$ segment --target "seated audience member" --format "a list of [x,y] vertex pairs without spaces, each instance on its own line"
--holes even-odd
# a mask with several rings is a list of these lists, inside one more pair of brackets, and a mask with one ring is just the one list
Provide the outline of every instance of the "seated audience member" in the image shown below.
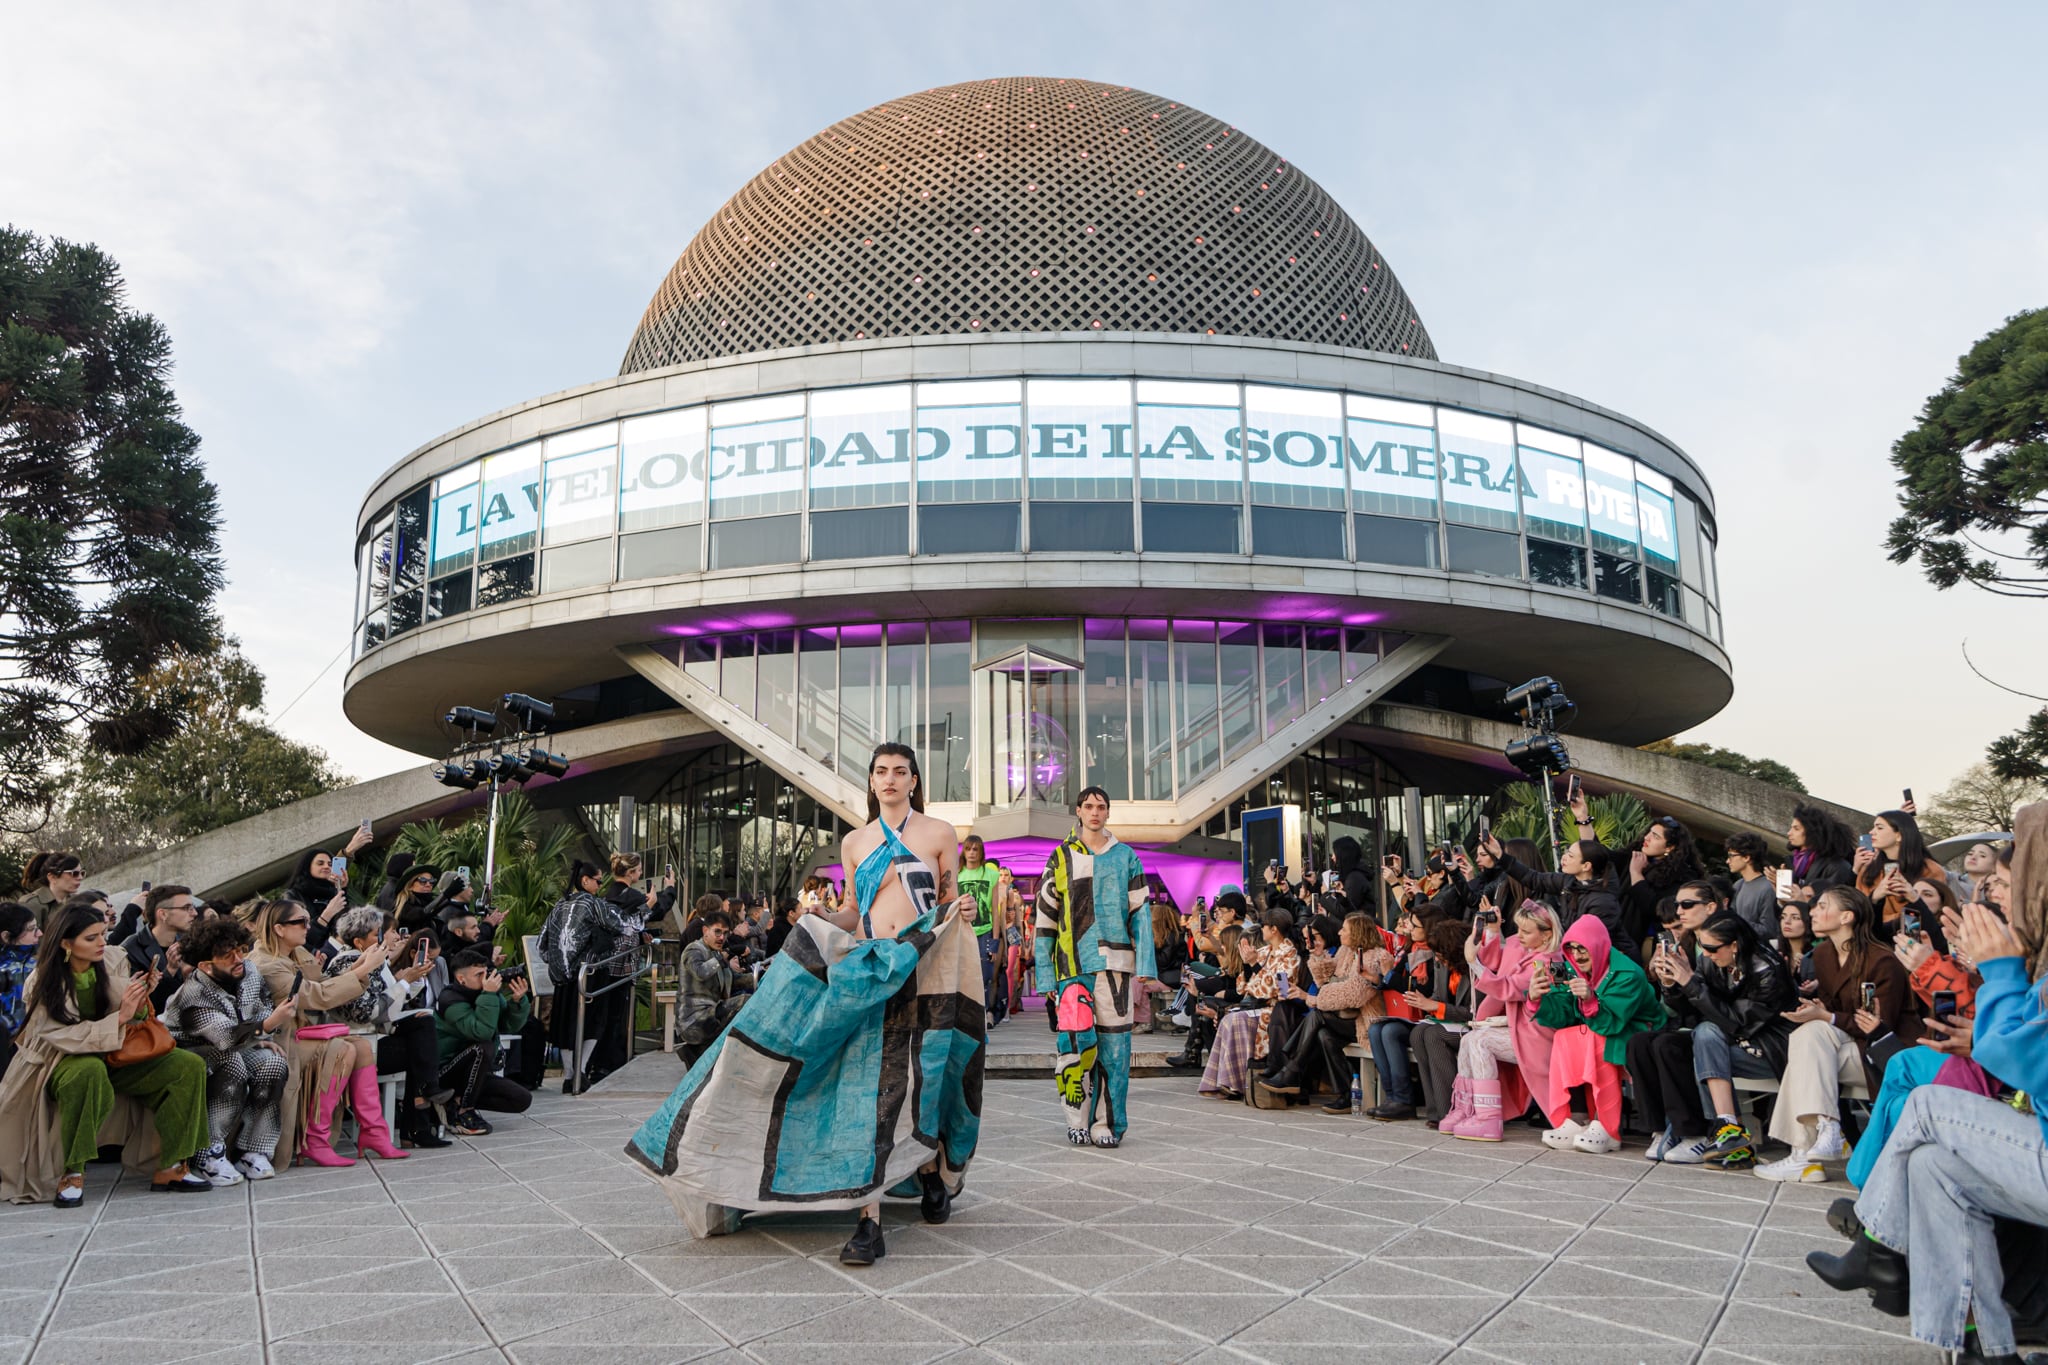
[[17,1041],[18,1053],[0,1086],[0,1197],[21,1204],[53,1199],[58,1208],[78,1208],[83,1201],[84,1170],[103,1143],[126,1141],[130,1168],[145,1157],[151,1138],[116,1101],[130,1098],[149,1112],[157,1148],[150,1188],[158,1192],[207,1193],[214,1187],[186,1164],[207,1142],[206,1065],[198,1055],[177,1047],[147,1060],[111,1067],[108,1058],[123,1047],[130,1022],[148,1018],[149,977],[131,976],[125,954],[107,952],[105,919],[87,909],[58,909],[46,922],[29,988],[29,1006]]
[[[693,904],[680,938],[681,945],[685,947],[696,941],[701,934],[703,917],[713,910],[724,911],[725,902],[719,895],[708,893],[698,897]],[[825,909],[837,908],[828,904]]]
[[1810,918],[1810,904],[1795,900],[1780,906],[1777,931],[1772,940],[1772,947],[1785,962],[1797,989],[1803,994],[1810,994],[1815,988],[1811,951],[1814,941]]
[[1679,887],[1670,903],[1675,917],[1668,929],[1673,934],[1680,949],[1689,955],[1696,956],[1694,938],[1698,930],[1711,919],[1731,909],[1729,901],[1720,888],[1710,881],[1696,879]]
[[[301,855],[286,886],[285,895],[299,900],[309,908],[309,922],[304,946],[310,955],[319,953],[328,942],[333,924],[348,908],[347,889],[349,878],[346,872],[335,872],[332,856],[326,850],[314,849]],[[353,854],[357,845],[352,841],[346,853]]]
[[161,1015],[171,995],[190,977],[193,966],[184,959],[178,939],[193,927],[200,907],[186,886],[162,885],[151,888],[144,896],[141,926],[122,946],[133,974],[159,973],[151,994],[151,1006]]
[[1754,1169],[1759,1178],[1780,1182],[1824,1183],[1829,1177],[1823,1163],[1842,1160],[1847,1146],[1839,1121],[1840,1081],[1867,1076],[1866,1049],[1893,1034],[1906,1044],[1917,1041],[1921,1031],[1904,968],[1874,935],[1873,908],[1867,897],[1853,887],[1835,886],[1821,893],[1812,906],[1811,922],[1819,938],[1813,950],[1818,992],[1784,1015],[1795,1027],[1789,1041],[1788,1056],[1770,1125],[1770,1135],[1794,1149],[1788,1157]]
[[681,995],[678,1006],[678,1050],[686,1067],[693,1066],[745,1003],[749,977],[736,967],[730,941],[731,917],[724,909],[712,909],[698,917],[699,937],[684,950],[680,975]]
[[493,1131],[478,1111],[522,1113],[531,1105],[531,1092],[497,1074],[500,1034],[519,1033],[530,1012],[529,983],[522,974],[508,981],[480,950],[468,949],[451,962],[451,983],[435,1016],[442,1085],[455,1091],[451,1130],[462,1136],[482,1136]]
[[410,865],[403,881],[396,886],[389,909],[395,926],[400,932],[411,934],[432,927],[433,915],[430,909],[436,899],[436,889],[439,872],[434,866],[414,863]]
[[[1538,1023],[1531,985],[1536,967],[1560,950],[1556,912],[1539,901],[1525,898],[1514,912],[1515,936],[1505,940],[1495,920],[1480,918],[1463,948],[1480,999],[1474,1026],[1461,1037],[1450,1109],[1438,1125],[1438,1131],[1471,1141],[1502,1141],[1504,1114],[1526,1110],[1531,1093],[1540,1098],[1550,1095],[1549,1072],[1553,1030]],[[1569,1120],[1569,1108],[1547,1115],[1555,1126]]]
[[273,1037],[292,1023],[297,1003],[291,999],[275,1003],[260,973],[246,968],[254,939],[247,927],[230,919],[214,919],[194,928],[181,943],[192,960],[193,972],[171,997],[162,1020],[176,1042],[198,1055],[206,1066],[209,1143],[190,1163],[216,1187],[269,1178],[280,1129],[280,1109],[289,1072],[282,1044]]
[[[1252,1067],[1252,1082],[1271,1090],[1270,1082],[1285,1070],[1293,1047],[1307,1041],[1303,1029],[1316,1012],[1312,1006],[1321,981],[1329,976],[1333,970],[1340,932],[1338,924],[1327,915],[1314,915],[1308,918],[1303,935],[1302,969],[1298,979],[1290,979],[1286,992],[1276,1001],[1267,1027],[1268,1046]],[[1290,1091],[1273,1093],[1291,1096],[1301,1093],[1298,1086]]]
[[[1443,998],[1413,994],[1405,1001],[1417,1011],[1418,1019],[1408,1038],[1420,1089],[1421,1113],[1427,1126],[1436,1127],[1450,1111],[1455,1083],[1457,1053],[1464,1033],[1473,1020],[1476,1003],[1474,974],[1463,956],[1469,926],[1465,920],[1447,916],[1431,920],[1425,930],[1436,961],[1444,965],[1447,995]],[[1378,1115],[1384,1120],[1411,1117],[1396,1110]]]
[[[353,1035],[371,1040],[377,1073],[405,1072],[406,1080],[398,1123],[400,1143],[416,1148],[438,1148],[452,1145],[438,1133],[439,1108],[454,1099],[453,1090],[441,1084],[437,1035],[434,1021],[435,987],[429,983],[442,960],[429,933],[401,942],[395,957],[387,956],[384,966],[365,979],[364,993],[340,1007]],[[325,968],[329,979],[354,970],[364,952],[383,942],[389,914],[374,907],[360,907],[339,918],[331,938],[337,949]]]
[[[1156,978],[1133,980],[1131,987],[1135,1024],[1150,1025],[1153,1011],[1152,993],[1180,980],[1180,973],[1189,960],[1187,939],[1182,930],[1179,915],[1164,900],[1154,900],[1150,907],[1155,954]],[[991,951],[994,958],[990,973],[992,989],[1001,979],[1001,914],[992,906],[993,927],[990,936],[996,945]],[[998,1023],[1003,1016],[1002,1011],[994,1011]]]
[[[1622,935],[1624,910],[1615,888],[1613,854],[1595,839],[1587,836],[1564,846],[1556,873],[1541,871],[1505,854],[1498,840],[1489,833],[1486,840],[1505,872],[1534,896],[1554,897],[1561,910],[1559,923],[1566,927],[1587,914],[1599,919],[1607,928],[1611,942],[1619,945],[1626,956],[1632,953]],[[1586,795],[1582,791],[1570,807],[1582,832],[1592,829]]]
[[1856,849],[1856,836],[1843,822],[1818,806],[1796,805],[1787,829],[1787,841],[1792,853],[1790,864],[1796,886],[1807,889],[1807,901],[1830,886],[1854,883],[1855,871],[1852,859]]
[[1321,1080],[1328,1084],[1332,1097],[1322,1110],[1332,1115],[1352,1113],[1351,1087],[1353,1072],[1345,1047],[1366,1042],[1368,1021],[1384,1013],[1380,983],[1394,962],[1385,949],[1380,932],[1364,912],[1348,914],[1338,932],[1338,947],[1333,955],[1311,958],[1310,969],[1318,989],[1310,999],[1314,1012],[1303,1021],[1282,1070],[1269,1087],[1280,1094],[1295,1094]]
[[1585,915],[1564,930],[1562,958],[1538,963],[1530,987],[1539,1000],[1537,1021],[1552,1029],[1549,1082],[1552,1098],[1545,1112],[1568,1112],[1570,1089],[1585,1086],[1589,1121],[1583,1127],[1569,1117],[1542,1136],[1546,1147],[1599,1154],[1614,1151],[1620,1147],[1621,1091],[1629,1037],[1639,1032],[1663,1027],[1665,1014],[1641,966],[1612,950],[1603,921]]
[[[1844,1254],[1810,1253],[1807,1264],[1827,1283],[1840,1290],[1868,1289],[1879,1311],[1909,1315],[1913,1337],[1951,1353],[1996,1362],[2019,1362],[1998,1222],[2048,1223],[2048,1114],[2025,1112],[1997,1098],[1946,1085],[1926,1085],[1913,1090],[1853,1210],[1852,1244]],[[1975,963],[1982,976],[1972,1049],[1980,1064],[2028,1096],[2048,1093],[2048,951],[2044,951],[2048,893],[2048,803],[2023,808],[2016,817],[2015,892],[2008,923],[1983,906],[1971,905],[1962,914],[1954,947]]]
[[[1438,1003],[1450,999],[1449,979],[1451,963],[1439,958],[1430,940],[1429,926],[1446,917],[1408,910],[1396,922],[1396,936],[1402,946],[1393,950],[1396,961],[1391,971],[1381,981],[1385,1014],[1368,1024],[1368,1043],[1380,1086],[1381,1102],[1367,1110],[1367,1115],[1383,1122],[1414,1117],[1416,1096],[1407,1042],[1417,1020],[1425,1016],[1421,1002]],[[1462,942],[1462,922],[1456,922]]]
[[303,902],[287,896],[264,903],[255,916],[255,949],[248,964],[262,975],[274,1000],[297,999],[296,1025],[283,1038],[290,1071],[285,1090],[278,1153],[325,1166],[352,1166],[355,1161],[333,1151],[334,1119],[345,1096],[364,1108],[381,1105],[375,1079],[374,1053],[367,1038],[351,1037],[346,1021],[337,1012],[364,992],[369,978],[384,966],[386,951],[381,943],[370,946],[352,967],[329,977],[321,960],[305,946],[314,914]]
[[1198,936],[1198,943],[1211,941],[1216,969],[1211,975],[1184,976],[1183,981],[1194,993],[1188,1039],[1181,1056],[1168,1058],[1168,1066],[1190,1068],[1203,1065],[1203,1055],[1212,1048],[1223,1016],[1243,999],[1238,986],[1248,968],[1242,952],[1244,929],[1239,923],[1229,923],[1216,930],[1212,936]]
[[4,1076],[16,1050],[14,1040],[22,1026],[28,1006],[25,988],[33,969],[41,934],[32,910],[20,903],[0,901],[0,1078]]
[[23,873],[23,884],[27,889],[21,901],[36,914],[39,928],[47,935],[49,922],[61,906],[82,888],[84,875],[81,862],[76,855],[59,851],[46,851],[35,854]]
[[1767,941],[1777,932],[1778,903],[1770,866],[1768,846],[1762,836],[1745,831],[1731,835],[1726,844],[1726,863],[1729,874],[1737,880],[1732,903],[1734,910],[1749,922],[1759,939]]
[[1282,995],[1282,976],[1288,985],[1304,970],[1289,912],[1270,908],[1259,915],[1261,942],[1246,961],[1247,970],[1237,984],[1242,1003],[1223,1014],[1218,1023],[1216,1039],[1197,1092],[1227,1099],[1242,1099],[1248,1086],[1252,1061],[1266,1051],[1271,1004]]
[[1718,1163],[1726,1169],[1749,1169],[1754,1153],[1732,1085],[1733,1077],[1774,1079],[1784,1070],[1791,1027],[1782,1015],[1797,1001],[1788,969],[1741,915],[1726,908],[1696,931],[1691,953],[1661,943],[1649,966],[1674,1029],[1632,1038],[1628,1058],[1646,1120],[1654,1135],[1648,1157],[1676,1164]]
[[1950,872],[1948,883],[1959,903],[1967,903],[1978,899],[1978,888],[1982,880],[1997,865],[1998,847],[1990,841],[1981,841],[1971,845],[1962,857],[1960,870]]
[[1872,847],[1857,850],[1853,862],[1856,888],[1870,898],[1874,908],[1872,929],[1878,938],[1890,940],[1893,926],[1913,898],[1912,884],[1917,881],[1945,882],[1947,873],[1929,854],[1914,815],[1896,810],[1879,813],[1873,820],[1869,833]]
[[475,949],[490,957],[492,953],[492,945],[484,940],[482,924],[469,904],[451,903],[439,912],[429,932],[438,932],[442,954],[451,959],[466,950]]
[[780,952],[788,935],[803,912],[802,903],[798,898],[784,897],[776,907],[775,918],[764,939],[764,945],[767,955],[771,958]]

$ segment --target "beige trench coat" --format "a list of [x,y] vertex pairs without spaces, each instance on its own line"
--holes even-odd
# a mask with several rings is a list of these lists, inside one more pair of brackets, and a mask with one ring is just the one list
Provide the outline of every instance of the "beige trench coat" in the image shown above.
[[249,965],[261,973],[275,1001],[290,999],[294,973],[302,974],[294,1029],[283,1038],[289,1073],[280,1106],[281,1128],[276,1160],[288,1163],[298,1155],[300,1137],[317,1098],[328,1085],[345,1085],[353,1067],[354,1048],[348,1035],[326,1040],[299,1040],[296,1028],[316,1021],[307,1018],[310,1012],[334,1009],[355,999],[366,989],[363,980],[350,971],[327,979],[320,958],[300,947],[290,960],[259,951],[249,959]]
[[[58,1062],[66,1055],[114,1052],[121,1046],[126,1022],[116,1009],[100,1020],[59,1024],[37,1007],[31,1009],[16,1040],[19,1051],[0,1084],[0,1198],[19,1204],[52,1201],[63,1172],[63,1143],[57,1106],[48,1088]],[[133,1097],[117,1095],[114,1108],[98,1135],[99,1146],[122,1145],[124,1165],[140,1175],[154,1173],[159,1146],[153,1121],[147,1107]],[[125,952],[109,948],[101,968],[107,973],[109,999],[117,1003],[131,977]]]

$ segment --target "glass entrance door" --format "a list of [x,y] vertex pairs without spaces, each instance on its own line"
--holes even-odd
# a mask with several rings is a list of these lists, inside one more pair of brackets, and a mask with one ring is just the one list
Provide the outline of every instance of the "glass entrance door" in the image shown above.
[[1075,747],[1081,674],[1080,663],[1026,646],[981,663],[975,671],[977,710],[976,802],[986,811],[1041,805],[1063,810],[1070,808],[1080,754]]

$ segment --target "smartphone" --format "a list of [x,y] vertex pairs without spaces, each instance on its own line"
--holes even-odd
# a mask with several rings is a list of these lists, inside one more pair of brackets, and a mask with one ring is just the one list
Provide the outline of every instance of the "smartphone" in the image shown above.
[[467,866],[461,866],[456,869],[457,875],[465,887],[471,884],[471,869]]
[[1866,982],[1861,985],[1861,998],[1862,1008],[1867,1011],[1874,1011],[1877,1000],[1877,988],[1875,983]]
[[1895,861],[1887,861],[1884,866],[1885,872],[1887,876],[1898,871],[1900,865]]
[[671,881],[676,877],[675,868],[673,863],[667,863],[665,866],[665,877]]
[[1902,932],[1910,936],[1918,935],[1922,929],[1920,917],[1913,909],[1902,910],[1900,927]]
[[1580,780],[1575,772],[1568,777],[1567,798],[1567,805],[1576,802],[1580,794]]
[[1866,851],[1872,850],[1874,846],[1870,835],[1867,832],[1858,836],[1857,845],[1858,849]]
[[337,854],[332,857],[331,862],[332,871],[337,875],[345,874],[348,867],[348,860],[346,856]]
[[1945,1025],[1952,1025],[1957,1011],[1957,993],[1952,990],[1938,990],[1932,993],[1932,1013],[1934,1021]]
[[1902,805],[1913,805],[1914,801],[1912,789],[1909,787],[1902,789]]
[[366,818],[359,823],[358,833],[365,841],[373,838],[373,826],[370,818]]
[[1290,984],[1290,974],[1284,970],[1276,973],[1276,998],[1285,998],[1289,992]]
[[1782,901],[1793,899],[1795,888],[1794,877],[1791,868],[1780,867],[1774,874],[1775,897]]
[[1483,925],[1497,925],[1500,921],[1500,916],[1497,910],[1480,910],[1475,917],[1476,922]]
[[1668,930],[1660,930],[1656,936],[1657,945],[1668,955],[1675,957],[1679,955],[1679,946],[1673,933]]
[[1483,814],[1478,817],[1478,838],[1482,846],[1490,836],[1490,818]]

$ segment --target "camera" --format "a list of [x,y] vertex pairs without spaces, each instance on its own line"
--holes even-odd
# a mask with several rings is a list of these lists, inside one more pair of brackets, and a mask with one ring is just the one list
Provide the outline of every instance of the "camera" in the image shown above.
[[1480,910],[1475,917],[1476,922],[1483,925],[1494,925],[1500,922],[1499,912],[1495,910]]
[[503,981],[509,983],[515,980],[522,980],[527,979],[529,974],[528,967],[524,964],[508,964],[499,969],[499,973]]

